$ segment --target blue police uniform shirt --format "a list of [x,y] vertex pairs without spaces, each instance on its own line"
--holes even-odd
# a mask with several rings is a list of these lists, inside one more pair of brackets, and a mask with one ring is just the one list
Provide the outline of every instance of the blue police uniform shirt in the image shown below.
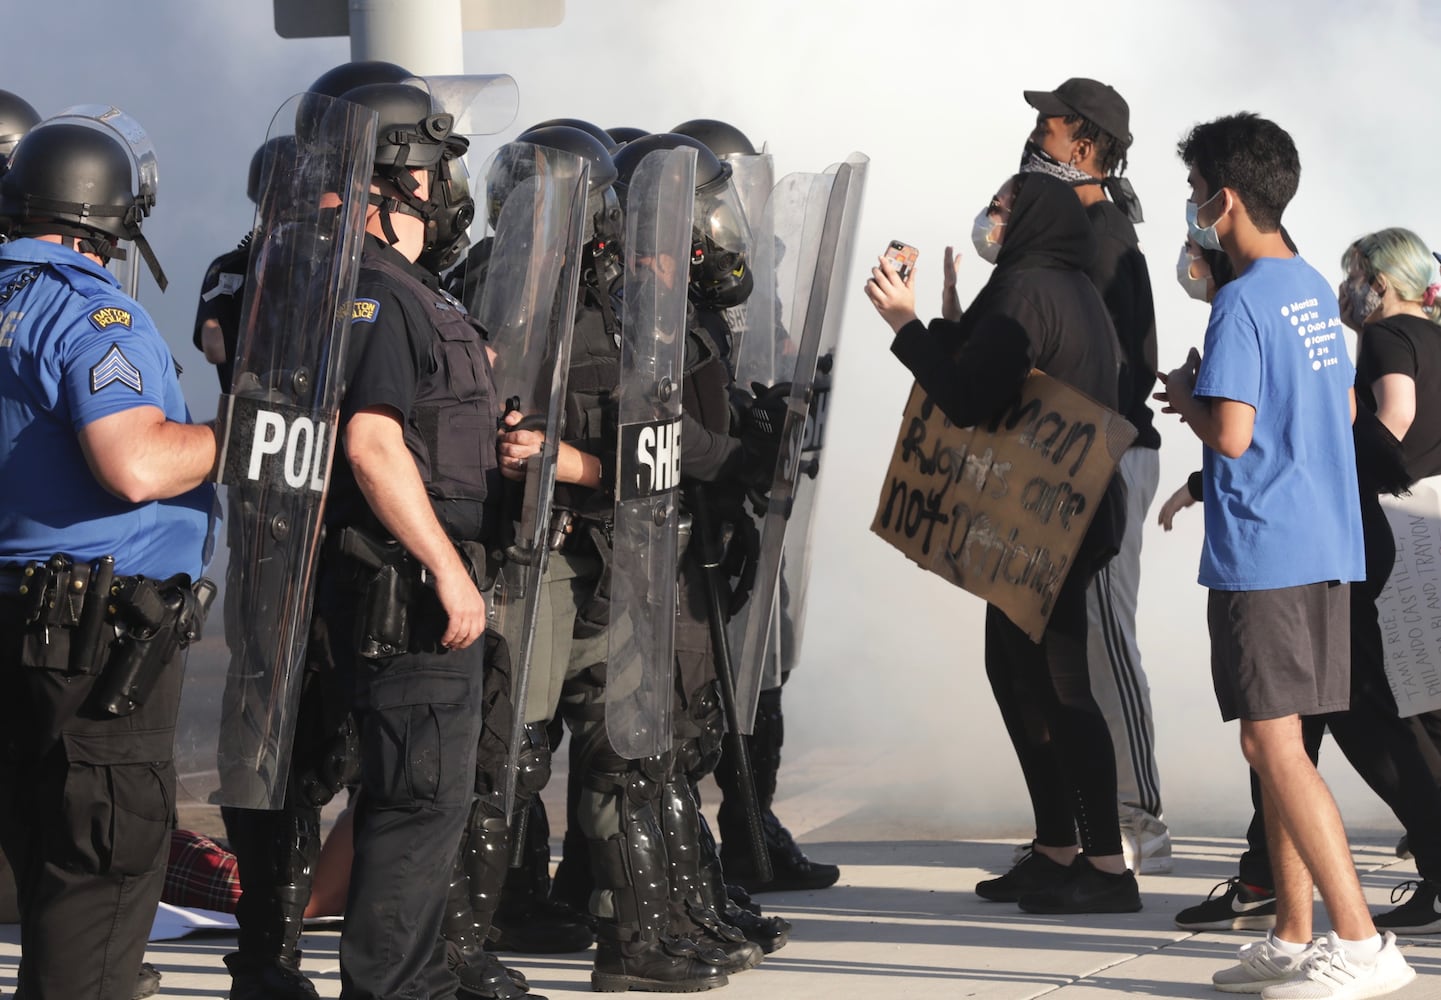
[[0,293],[29,270],[35,277],[0,304],[0,565],[16,566],[64,551],[80,562],[113,554],[116,573],[164,578],[181,572],[200,576],[214,502],[214,488],[208,484],[167,500],[132,504],[108,492],[92,474],[79,444],[79,430],[98,419],[139,406],[155,406],[171,421],[190,422],[171,351],[144,310],[121,291],[115,278],[96,262],[58,244],[24,238],[0,245]]
[[1364,553],[1348,392],[1355,372],[1345,346],[1336,295],[1326,280],[1300,257],[1266,258],[1254,262],[1246,272],[1220,289],[1213,304],[1194,396],[1229,399],[1252,405],[1256,411],[1252,442],[1244,455],[1232,460],[1206,447],[1203,466],[1205,531],[1198,578],[1201,585],[1218,590],[1268,590],[1330,581],[1353,582],[1364,578]]

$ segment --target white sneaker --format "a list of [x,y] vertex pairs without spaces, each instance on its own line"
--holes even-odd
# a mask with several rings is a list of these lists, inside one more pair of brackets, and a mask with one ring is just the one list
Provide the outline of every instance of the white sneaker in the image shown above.
[[1381,951],[1372,962],[1363,964],[1348,957],[1333,931],[1318,941],[1296,975],[1286,982],[1264,987],[1261,996],[1267,1000],[1362,1000],[1391,993],[1410,983],[1417,975],[1396,946],[1394,933],[1385,932]]
[[1298,955],[1289,954],[1274,945],[1274,934],[1269,933],[1262,940],[1245,945],[1239,949],[1237,965],[1216,972],[1212,977],[1213,985],[1221,991],[1235,993],[1261,993],[1265,988],[1285,983],[1297,974],[1303,965],[1317,950],[1317,944],[1309,945],[1306,950]]
[[1127,866],[1137,875],[1170,873],[1173,869],[1172,845],[1167,825],[1160,819],[1138,809],[1128,809],[1120,815],[1120,824],[1123,852]]

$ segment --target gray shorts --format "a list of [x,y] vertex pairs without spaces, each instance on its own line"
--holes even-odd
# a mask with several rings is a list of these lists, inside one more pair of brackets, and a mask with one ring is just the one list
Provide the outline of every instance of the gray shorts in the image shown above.
[[1348,710],[1350,701],[1350,605],[1348,584],[1319,583],[1296,587],[1258,591],[1209,591],[1208,613],[1213,683],[1223,720],[1263,720],[1296,715],[1313,715]]

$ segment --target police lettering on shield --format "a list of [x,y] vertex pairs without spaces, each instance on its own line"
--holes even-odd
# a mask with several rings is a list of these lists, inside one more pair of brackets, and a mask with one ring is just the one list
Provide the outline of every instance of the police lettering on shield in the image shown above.
[[222,463],[221,483],[246,482],[283,491],[324,493],[330,468],[329,451],[331,442],[328,424],[302,408],[241,397],[229,397],[231,403]]

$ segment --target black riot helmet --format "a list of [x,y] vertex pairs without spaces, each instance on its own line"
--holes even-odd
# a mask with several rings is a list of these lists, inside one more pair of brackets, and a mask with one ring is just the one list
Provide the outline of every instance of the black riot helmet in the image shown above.
[[573,118],[554,118],[533,124],[527,131],[552,126],[564,126],[577,129],[590,135],[603,145],[609,150],[613,150],[616,144],[608,132],[596,124],[585,120]]
[[39,115],[29,103],[10,91],[0,90],[0,170],[4,169],[5,164],[20,138],[41,120]]
[[434,215],[427,223],[425,246],[416,262],[437,275],[453,266],[470,243],[468,230],[475,217],[475,204],[470,189],[470,176],[464,160],[470,141],[461,135],[447,138],[440,167],[433,181],[430,201],[434,208]]
[[606,129],[606,133],[610,136],[613,146],[617,148],[625,144],[650,134],[647,130],[634,127],[621,126]]
[[263,189],[270,177],[289,174],[295,167],[298,161],[298,149],[296,137],[292,135],[280,135],[269,139],[258,148],[253,155],[249,167],[246,192],[249,199],[258,206]]
[[[623,231],[620,204],[614,186],[618,173],[607,144],[585,131],[568,125],[536,125],[523,132],[516,141],[571,153],[588,161],[587,220],[584,242],[588,259],[583,266],[588,280],[593,276],[604,284],[620,274],[619,251]],[[491,219],[493,225],[500,207],[491,193]]]
[[[35,126],[17,143],[0,182],[0,227],[10,237],[57,235],[77,238],[81,251],[93,253],[103,260],[124,259],[127,253],[116,244],[126,240],[133,241],[149,266],[158,286],[164,290],[168,282],[140,228],[157,200],[153,152],[146,149],[146,160],[137,159],[137,149],[97,120],[68,114]],[[115,112],[111,119],[133,127],[133,134],[143,139],[145,133],[123,113]]]
[[629,182],[640,162],[652,151],[689,147],[697,150],[695,200],[693,212],[693,240],[690,267],[689,288],[692,301],[703,307],[716,309],[739,305],[749,296],[754,284],[748,262],[751,234],[731,177],[731,168],[702,143],[692,137],[670,133],[658,133],[632,141],[618,150],[614,157],[618,173],[616,184],[621,203],[625,207]]
[[675,134],[686,135],[699,141],[712,151],[716,156],[722,159],[735,155],[757,155],[757,150],[747,136],[736,127],[725,122],[713,119],[692,119],[676,126],[670,131]]
[[[395,63],[377,60],[341,63],[322,74],[307,88],[306,94],[335,99],[353,89],[372,84],[401,83],[414,79],[414,74]],[[302,99],[297,110],[296,135],[307,144],[317,138],[328,102]]]
[[[373,176],[389,183],[391,191],[384,194],[371,193],[369,203],[380,207],[381,224],[387,239],[393,244],[398,241],[390,220],[391,213],[398,211],[430,222],[437,212],[435,199],[440,187],[437,179],[442,160],[452,139],[453,115],[433,111],[431,98],[426,90],[409,84],[383,83],[365,85],[340,95],[342,100],[371,109],[378,117]],[[430,175],[430,199],[421,199],[416,195],[419,185],[410,170],[418,168],[427,170]]]

